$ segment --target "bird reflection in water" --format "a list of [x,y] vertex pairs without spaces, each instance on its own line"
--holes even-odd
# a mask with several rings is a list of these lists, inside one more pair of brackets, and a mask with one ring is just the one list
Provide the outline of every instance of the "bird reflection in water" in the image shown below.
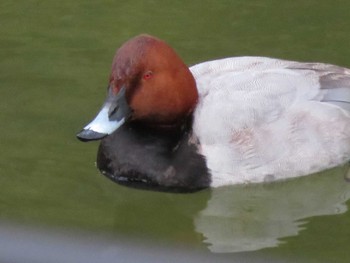
[[347,211],[346,201],[350,198],[350,184],[340,177],[349,173],[347,165],[311,176],[282,182],[217,188],[212,190],[210,200],[208,200],[206,208],[199,212],[194,221],[196,231],[203,234],[210,251],[218,253],[253,251],[270,247],[275,247],[282,243],[281,238],[298,235],[301,230],[307,227],[308,218],[316,216],[341,214]]

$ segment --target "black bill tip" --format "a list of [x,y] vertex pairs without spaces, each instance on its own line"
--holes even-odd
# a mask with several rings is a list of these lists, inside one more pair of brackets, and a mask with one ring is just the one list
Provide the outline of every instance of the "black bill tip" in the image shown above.
[[99,140],[107,136],[108,134],[96,132],[92,130],[86,129],[84,129],[76,135],[79,140],[85,142]]

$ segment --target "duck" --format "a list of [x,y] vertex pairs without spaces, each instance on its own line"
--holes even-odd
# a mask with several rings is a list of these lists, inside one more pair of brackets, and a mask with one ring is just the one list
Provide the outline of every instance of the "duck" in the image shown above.
[[113,60],[107,91],[107,97],[98,115],[76,135],[81,142],[101,140],[97,154],[97,167],[103,175],[121,185],[150,190],[172,192],[193,192],[206,188],[240,184],[265,183],[308,175],[348,163],[350,159],[350,69],[326,63],[301,62],[265,57],[244,56],[223,58],[201,63],[188,67],[169,44],[154,36],[143,34],[129,39],[117,50]]

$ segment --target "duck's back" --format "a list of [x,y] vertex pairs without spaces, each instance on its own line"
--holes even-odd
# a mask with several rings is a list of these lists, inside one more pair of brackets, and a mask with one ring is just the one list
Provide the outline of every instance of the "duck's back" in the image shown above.
[[236,57],[202,63],[190,68],[196,80],[200,98],[195,112],[194,125],[194,132],[200,141],[202,153],[206,158],[208,167],[211,171],[213,186],[250,182],[261,182],[305,175],[338,165],[350,159],[350,70],[332,65],[316,63],[303,63],[260,57]]

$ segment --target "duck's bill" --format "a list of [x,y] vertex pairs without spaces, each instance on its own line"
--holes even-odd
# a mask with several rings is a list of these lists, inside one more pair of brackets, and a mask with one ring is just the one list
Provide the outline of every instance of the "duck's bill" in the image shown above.
[[77,134],[77,138],[82,141],[88,141],[99,140],[111,134],[121,126],[123,125],[128,118],[131,112],[125,98],[125,90],[126,89],[122,88],[117,95],[109,94],[105,103],[100,111],[93,121],[84,127],[82,131]]
[[110,120],[108,117],[109,105],[104,105],[104,106],[95,118],[94,120],[84,127],[82,131],[77,134],[77,138],[81,140],[82,141],[88,141],[97,140],[101,139],[117,130],[120,126],[124,124],[125,120],[125,118],[120,119],[119,121],[115,120]]

